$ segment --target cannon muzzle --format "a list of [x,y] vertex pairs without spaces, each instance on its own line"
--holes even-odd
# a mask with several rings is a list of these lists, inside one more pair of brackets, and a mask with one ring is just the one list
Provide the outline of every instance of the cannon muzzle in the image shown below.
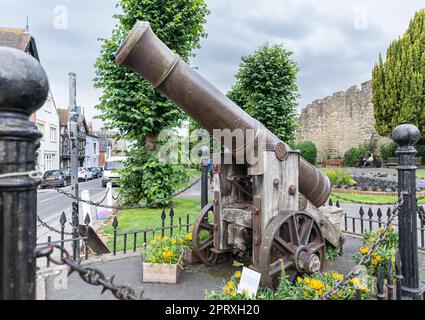
[[[132,30],[116,54],[116,62],[120,65],[126,66],[135,71],[143,78],[151,83],[156,89],[164,94],[210,133],[215,129],[228,130],[252,130],[256,133],[253,139],[258,139],[260,134],[265,134],[266,146],[267,150],[274,151],[278,159],[283,160],[287,157],[290,148],[262,125],[259,121],[253,118],[211,84],[197,72],[191,68],[165,45],[153,32],[148,22],[137,22]],[[299,189],[317,208],[325,203],[330,193],[330,180],[316,168],[301,158],[299,172]],[[244,147],[236,141],[236,145],[225,145],[228,149],[234,151]],[[253,141],[244,144],[252,143]]]

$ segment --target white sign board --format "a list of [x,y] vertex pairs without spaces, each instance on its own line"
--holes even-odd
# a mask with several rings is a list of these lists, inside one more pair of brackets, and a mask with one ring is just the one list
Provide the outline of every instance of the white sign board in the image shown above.
[[260,282],[261,274],[248,268],[244,267],[242,273],[240,282],[238,288],[238,294],[242,294],[244,290],[247,294],[247,295],[253,298],[256,296]]

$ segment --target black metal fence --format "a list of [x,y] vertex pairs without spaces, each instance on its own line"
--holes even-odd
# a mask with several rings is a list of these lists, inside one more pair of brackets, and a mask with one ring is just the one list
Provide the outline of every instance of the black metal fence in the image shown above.
[[[366,208],[360,206],[356,216],[348,214],[344,210],[343,223],[342,228],[344,232],[356,235],[361,235],[365,232],[373,231],[385,225],[386,222],[391,215],[392,211],[390,207],[382,208],[381,207],[373,208],[372,207]],[[425,226],[424,221],[418,218],[418,225],[417,230],[418,236],[417,238],[418,248],[425,250]],[[398,223],[395,222],[391,225],[398,227]],[[425,209],[422,205],[419,210],[425,210]]]
[[[113,231],[113,254],[116,255],[117,251],[117,241],[121,236],[123,239],[123,253],[127,253],[128,249],[128,242],[130,237],[132,241],[132,251],[135,252],[138,247],[138,239],[140,239],[139,234],[142,238],[141,247],[145,247],[150,238],[148,237],[153,237],[153,238],[159,234],[163,237],[167,234],[171,237],[175,234],[175,230],[178,230],[180,233],[184,231],[189,234],[191,225],[190,221],[190,215],[188,214],[184,217],[178,217],[177,222],[179,223],[175,224],[175,215],[174,210],[172,207],[169,211],[168,216],[165,211],[167,210],[163,209],[160,217],[161,219],[161,226],[153,228],[148,228],[140,230],[123,232],[118,232],[118,227],[119,225],[118,218],[115,216],[112,223]],[[167,219],[169,223],[167,226]],[[182,221],[185,219],[185,222]]]
[[[52,241],[52,235],[47,236],[47,242],[37,243],[36,246],[39,247],[43,247],[51,245],[58,245],[62,248],[61,254],[61,258],[63,258],[63,254],[66,244],[70,244],[72,247],[72,258],[75,262],[80,259],[82,254],[87,261],[89,254],[89,231],[91,219],[88,213],[85,218],[83,227],[85,230],[85,236],[81,236],[80,225],[76,221],[75,215],[72,220],[72,232],[65,232],[65,227],[67,223],[66,213],[63,211],[59,219],[60,226],[60,230],[57,229],[51,226],[39,219],[39,222],[49,230],[60,236],[60,239]],[[50,265],[50,260],[46,258],[47,262],[47,267],[51,266]],[[70,236],[67,239],[66,236]]]

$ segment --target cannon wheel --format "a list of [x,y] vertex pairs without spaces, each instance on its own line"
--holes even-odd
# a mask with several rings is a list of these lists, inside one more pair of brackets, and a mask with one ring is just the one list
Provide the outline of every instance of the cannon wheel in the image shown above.
[[213,204],[209,204],[204,207],[194,223],[193,228],[192,234],[192,238],[193,250],[205,265],[209,266],[213,266],[216,262],[219,255],[210,250],[214,247],[214,243],[213,208]]
[[325,241],[317,221],[308,213],[301,211],[283,211],[271,221],[265,232],[261,245],[259,256],[259,267],[261,274],[261,279],[262,285],[275,289],[278,285],[280,276],[283,270],[292,283],[298,275],[305,273],[313,273],[322,271],[325,257]]

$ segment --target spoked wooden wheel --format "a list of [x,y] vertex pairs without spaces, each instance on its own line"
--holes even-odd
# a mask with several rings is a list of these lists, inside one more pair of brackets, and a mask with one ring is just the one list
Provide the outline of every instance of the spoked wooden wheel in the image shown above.
[[198,256],[205,265],[210,266],[214,265],[217,262],[218,255],[210,250],[214,247],[214,226],[213,204],[209,204],[203,208],[200,214],[195,222],[193,226],[192,237],[193,250]]
[[283,270],[292,283],[298,275],[305,273],[314,273],[322,271],[325,255],[325,242],[318,223],[310,214],[300,211],[283,211],[271,221],[264,234],[259,255],[259,265],[261,273],[261,279],[262,285],[272,288],[276,288]]

